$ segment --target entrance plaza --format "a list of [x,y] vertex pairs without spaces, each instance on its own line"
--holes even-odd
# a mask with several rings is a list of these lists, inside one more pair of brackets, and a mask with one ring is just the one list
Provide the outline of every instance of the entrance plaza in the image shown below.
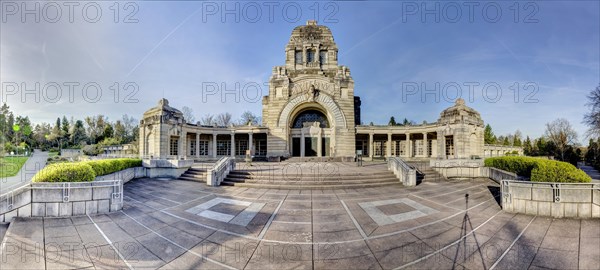
[[[200,182],[143,178],[130,181],[125,186],[124,209],[115,213],[65,218],[15,218],[4,240],[2,269],[134,268],[139,269],[402,269],[543,269],[599,269],[600,219],[556,219],[503,212],[498,202],[499,188],[496,182],[485,178],[469,180],[426,179],[416,187],[407,188],[399,184],[382,187],[349,189],[273,189],[229,187],[212,187]],[[353,163],[335,163],[341,172],[366,174],[384,169],[386,164],[366,162],[364,167],[358,167]],[[286,163],[256,163],[256,168],[268,168],[277,172],[290,166]],[[318,180],[324,173],[303,170],[303,174],[312,175]],[[302,163],[307,167],[316,164]]]

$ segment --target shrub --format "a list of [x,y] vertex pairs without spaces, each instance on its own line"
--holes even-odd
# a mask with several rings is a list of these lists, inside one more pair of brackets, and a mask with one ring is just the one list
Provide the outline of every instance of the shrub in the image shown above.
[[141,159],[121,158],[119,159],[111,159],[88,161],[83,162],[92,167],[98,177],[99,176],[106,175],[112,173],[129,168],[134,167],[139,167],[143,165]]
[[574,183],[587,183],[591,182],[591,178],[586,173],[569,163],[565,162],[556,161],[548,160],[540,160],[532,171],[531,174],[531,181],[540,182],[551,182]]
[[60,163],[50,164],[35,175],[32,181],[35,182],[72,182],[93,181],[95,177],[105,175],[133,167],[138,167],[142,166],[142,159],[121,158],[123,159],[110,159],[69,163]]
[[522,176],[529,177],[531,181],[540,182],[558,182],[571,183],[575,182],[586,183],[591,182],[591,178],[586,173],[569,163],[565,162],[529,157],[492,157],[494,158],[489,158],[484,161],[485,166],[492,167],[512,172]]
[[95,180],[96,175],[93,169],[89,165],[81,163],[55,163],[47,166],[36,174],[33,178],[31,182],[87,182]]

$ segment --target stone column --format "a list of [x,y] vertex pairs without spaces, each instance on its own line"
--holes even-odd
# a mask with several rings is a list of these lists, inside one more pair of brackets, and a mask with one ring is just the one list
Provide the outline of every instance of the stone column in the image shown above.
[[444,159],[445,157],[445,141],[442,132],[438,131],[437,134],[437,143],[438,151],[437,155],[439,159]]
[[428,153],[427,149],[428,150],[427,138],[427,134],[425,131],[423,134],[423,155],[424,157],[428,157]]
[[301,147],[300,152],[300,156],[303,157],[304,157],[305,153],[305,141],[304,130],[301,130],[301,134],[300,149]]
[[386,152],[387,157],[391,157],[392,155],[391,147],[392,145],[392,134],[390,133],[388,133],[387,147]]
[[253,146],[253,133],[251,132],[247,135],[249,136],[248,145],[248,150],[250,150],[250,154],[253,155],[254,155]]
[[322,156],[322,129],[321,129],[318,134],[317,147],[317,156],[320,157]]
[[214,159],[215,158],[217,157],[217,134],[215,133],[213,133],[213,151],[212,155]]
[[231,136],[231,140],[230,147],[231,147],[230,151],[231,157],[235,157],[235,134],[232,130]]
[[411,157],[411,152],[410,135],[409,133],[405,133],[406,139],[405,152],[406,150],[406,157]]
[[373,139],[374,135],[373,133],[369,133],[369,157],[373,158],[374,156],[374,143]]
[[200,147],[199,149],[200,134],[198,131],[196,134],[196,157],[199,158],[199,151]]
[[179,145],[180,149],[179,147],[178,155],[177,159],[181,158],[179,157],[184,157],[184,159],[187,155],[187,132],[182,132],[181,137],[180,135]]

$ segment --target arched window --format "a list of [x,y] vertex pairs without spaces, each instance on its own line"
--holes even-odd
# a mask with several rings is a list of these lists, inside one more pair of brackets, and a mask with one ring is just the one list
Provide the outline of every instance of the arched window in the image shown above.
[[301,128],[303,127],[303,123],[308,122],[319,122],[321,128],[330,128],[329,123],[327,117],[321,112],[317,110],[306,110],[297,115],[293,123],[292,128]]
[[327,51],[323,50],[322,49],[319,53],[319,62],[322,64],[326,64],[327,62]]
[[310,63],[314,62],[315,58],[315,51],[313,50],[307,50],[307,62]]

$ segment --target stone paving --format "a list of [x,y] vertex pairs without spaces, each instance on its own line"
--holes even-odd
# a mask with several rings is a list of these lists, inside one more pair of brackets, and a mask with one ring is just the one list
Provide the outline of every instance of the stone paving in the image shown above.
[[555,219],[502,212],[495,196],[499,191],[497,183],[486,179],[424,182],[416,187],[391,186],[375,188],[320,190],[290,190],[220,187],[208,187],[202,183],[177,180],[137,179],[125,184],[125,204],[122,211],[104,215],[63,218],[40,218],[14,219],[1,249],[2,269],[132,268],[139,269],[429,269],[600,269],[600,220]]

